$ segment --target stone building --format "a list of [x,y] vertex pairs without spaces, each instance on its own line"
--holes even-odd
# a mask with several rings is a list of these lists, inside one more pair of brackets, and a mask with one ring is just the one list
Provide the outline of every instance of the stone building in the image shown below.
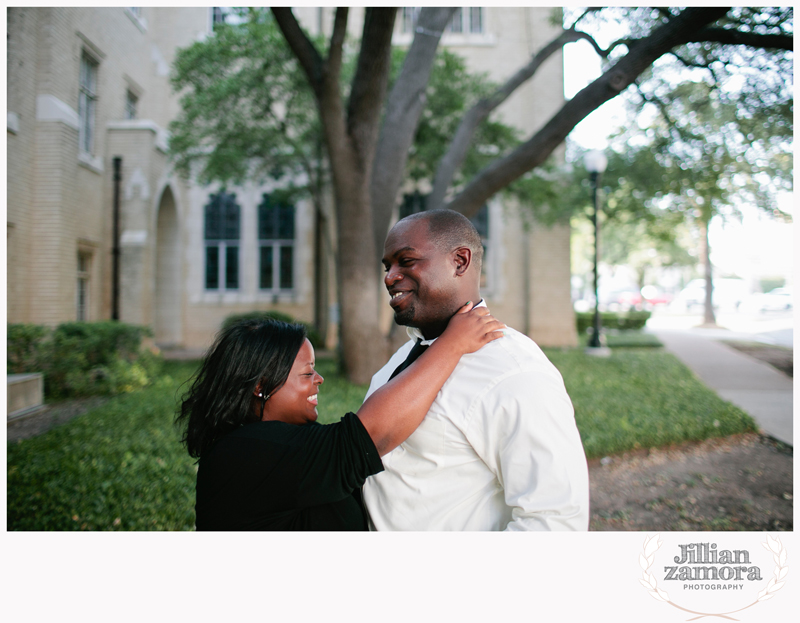
[[[207,346],[227,315],[257,309],[275,309],[311,322],[317,309],[335,307],[333,283],[323,283],[324,301],[314,301],[321,284],[315,284],[315,213],[310,204],[282,205],[272,200],[270,187],[251,184],[225,190],[185,182],[173,173],[167,156],[168,124],[179,112],[179,103],[169,84],[169,69],[177,49],[209,35],[223,12],[210,8],[57,8],[8,8],[7,127],[8,321],[54,325],[67,320],[112,318],[153,327],[158,344],[200,348]],[[570,296],[569,227],[524,229],[517,207],[493,198],[479,221],[487,249],[484,295],[496,315],[544,345],[571,345],[576,339]],[[480,8],[461,8],[441,43],[466,58],[471,69],[488,72],[497,82],[506,78],[552,37],[548,8]],[[556,56],[498,111],[504,120],[530,134],[563,103],[561,55]],[[329,29],[333,9],[296,8],[297,16],[312,33]],[[400,9],[394,42],[406,46],[412,38],[413,9]],[[352,9],[350,28],[358,35],[362,10]]]

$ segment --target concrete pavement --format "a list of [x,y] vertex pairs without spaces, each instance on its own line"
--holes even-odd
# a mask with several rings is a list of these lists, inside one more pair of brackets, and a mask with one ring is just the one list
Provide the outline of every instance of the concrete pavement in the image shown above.
[[717,330],[656,328],[649,331],[655,333],[664,346],[693,371],[708,386],[724,399],[736,405],[751,415],[763,432],[784,443],[793,446],[793,383],[791,379],[769,365],[727,346],[721,338],[731,336]]

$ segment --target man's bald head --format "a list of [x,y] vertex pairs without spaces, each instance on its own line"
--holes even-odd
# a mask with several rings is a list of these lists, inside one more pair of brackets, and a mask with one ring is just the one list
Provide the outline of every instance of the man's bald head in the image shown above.
[[421,220],[427,221],[428,227],[428,234],[431,241],[442,253],[448,253],[459,247],[467,247],[471,250],[473,268],[480,276],[483,257],[483,246],[480,236],[472,222],[462,214],[449,209],[437,209],[428,211],[419,212],[402,219],[399,223]]

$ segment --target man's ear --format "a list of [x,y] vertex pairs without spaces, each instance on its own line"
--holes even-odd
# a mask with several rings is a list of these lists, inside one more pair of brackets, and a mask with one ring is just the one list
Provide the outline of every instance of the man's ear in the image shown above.
[[467,247],[459,247],[452,252],[452,257],[455,267],[455,276],[461,276],[465,274],[471,265],[471,258],[472,260],[471,250]]

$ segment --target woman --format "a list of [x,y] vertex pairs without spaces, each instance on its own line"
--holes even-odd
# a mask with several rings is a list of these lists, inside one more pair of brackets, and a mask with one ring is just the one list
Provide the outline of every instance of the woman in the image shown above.
[[400,444],[416,429],[461,357],[502,336],[503,324],[491,317],[486,308],[473,309],[469,302],[451,319],[445,332],[409,367],[372,395],[355,414],[347,413],[338,424],[317,425],[317,394],[323,379],[314,369],[314,351],[302,327],[271,320],[244,321],[222,332],[210,350],[182,405],[178,419],[186,428],[183,439],[191,456],[199,458],[196,491],[196,526],[198,530],[366,530],[366,517],[359,490],[367,476],[383,470],[380,458]]

